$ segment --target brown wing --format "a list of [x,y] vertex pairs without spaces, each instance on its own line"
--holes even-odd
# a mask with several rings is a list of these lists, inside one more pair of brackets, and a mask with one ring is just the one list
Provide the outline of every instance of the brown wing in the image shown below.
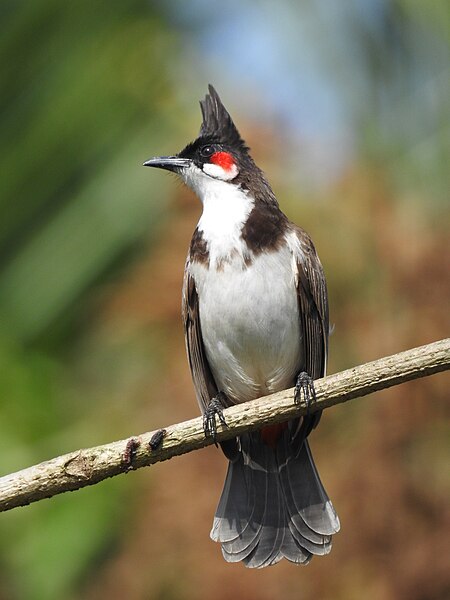
[[186,262],[183,287],[182,300],[182,313],[185,335],[185,340],[188,359],[198,402],[203,414],[210,401],[213,397],[217,395],[217,388],[207,360],[201,332],[201,328],[199,310],[199,301],[194,279],[189,272],[189,257]]
[[296,233],[299,240],[302,252],[296,258],[298,274],[297,288],[301,326],[303,337],[303,348],[304,364],[302,368],[314,379],[320,378],[325,375],[328,348],[329,316],[327,290],[323,269],[313,244],[307,232],[296,226]]
[[[300,244],[301,252],[296,256],[297,274],[297,290],[303,349],[303,362],[300,369],[307,372],[314,380],[325,376],[328,349],[329,317],[328,300],[326,282],[322,266],[312,241],[307,233],[295,225],[295,232]],[[303,419],[299,439],[306,437],[310,432],[320,422],[321,410]]]

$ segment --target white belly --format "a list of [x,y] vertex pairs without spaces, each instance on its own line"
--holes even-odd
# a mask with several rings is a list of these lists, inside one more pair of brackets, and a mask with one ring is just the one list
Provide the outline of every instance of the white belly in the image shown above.
[[292,266],[292,256],[287,246],[276,252],[257,256],[249,268],[242,268],[242,261],[237,259],[223,265],[221,271],[197,264],[190,267],[195,280],[198,294],[202,335],[207,357],[218,388],[234,402],[242,402],[292,386],[302,362],[301,349],[301,335],[296,291]]

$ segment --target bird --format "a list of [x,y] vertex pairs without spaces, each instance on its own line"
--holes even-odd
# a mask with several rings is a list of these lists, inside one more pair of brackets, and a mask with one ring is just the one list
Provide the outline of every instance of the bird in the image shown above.
[[[197,398],[203,417],[205,435],[215,438],[218,422],[227,425],[222,409],[295,386],[294,401],[301,402],[302,395],[309,406],[315,399],[314,380],[325,376],[328,349],[329,319],[327,288],[323,269],[310,236],[283,213],[265,175],[255,163],[245,142],[213,86],[209,85],[205,99],[200,101],[202,120],[199,136],[176,155],[155,157],[146,161],[143,166],[160,168],[176,174],[196,193],[204,208],[192,237],[185,265],[182,299],[182,314],[188,360]],[[314,555],[327,555],[331,550],[332,536],[340,530],[339,518],[322,484],[309,447],[308,436],[320,421],[320,410],[281,424],[270,425],[221,443],[221,448],[229,463],[224,486],[214,518],[210,537],[221,544],[223,557],[229,563],[242,562],[247,568],[263,568],[285,559],[295,564],[308,564]]]

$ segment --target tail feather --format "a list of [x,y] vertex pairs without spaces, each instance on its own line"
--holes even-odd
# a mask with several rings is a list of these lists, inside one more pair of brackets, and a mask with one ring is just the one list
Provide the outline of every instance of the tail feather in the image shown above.
[[276,479],[273,475],[273,471],[264,473],[267,483],[267,491],[266,504],[262,523],[262,527],[257,544],[252,552],[244,559],[244,563],[251,568],[260,568],[268,565],[277,558],[278,553],[284,537],[284,512],[280,496],[280,490]]
[[[222,543],[222,550],[226,559],[231,562],[247,559],[257,547],[261,546],[260,553],[263,552],[264,542],[263,530],[267,517],[267,509],[270,505],[269,499],[273,491],[270,487],[271,480],[266,470],[252,467],[256,466],[246,453],[241,453],[236,461],[230,463],[227,478],[231,477],[233,494],[223,493],[215,518],[220,524],[220,531],[227,527],[233,528],[233,522],[242,522],[247,521],[247,526],[242,528],[240,534],[226,540],[219,536]],[[245,480],[245,485],[241,485],[242,480]]]
[[253,514],[257,505],[254,500],[255,489],[248,485],[247,477],[248,473],[242,468],[232,468],[232,463],[230,463],[221,497],[216,513],[210,535],[213,540],[225,543],[231,542],[237,538],[242,538],[245,531],[256,518]]
[[[284,446],[280,450],[287,457],[284,468],[280,466],[280,473],[285,495],[289,498],[289,489],[296,509],[291,506],[290,515],[294,520],[294,524],[305,537],[311,541],[321,544],[325,541],[322,536],[330,536],[338,531],[340,527],[339,520],[322,484],[311,454],[308,441],[304,441],[297,456],[289,455],[289,445],[285,435],[285,440],[280,441],[280,444],[284,442]],[[300,516],[306,526],[306,530],[302,525],[296,515]]]
[[328,554],[331,550],[332,544],[330,536],[324,538],[319,542],[312,542],[301,533],[301,532],[291,521],[289,524],[289,530],[293,538],[297,541],[300,546],[312,554],[319,555],[323,555]]
[[291,535],[286,535],[281,552],[282,557],[284,557],[291,562],[299,564],[307,565],[310,561],[312,557],[312,553],[305,548]]
[[324,545],[331,543],[332,537],[331,535],[322,535],[310,529],[299,515],[292,515],[289,524],[290,529],[295,537],[300,541],[303,542],[305,547],[313,546],[318,548]]
[[[302,460],[308,445],[306,441],[298,450],[300,456],[294,457],[289,455],[288,437],[279,442],[284,444],[278,451],[280,467],[279,472],[280,483],[283,490],[288,517],[288,525],[291,536],[306,550],[313,554],[327,554],[331,549],[331,537],[322,535],[307,525],[300,512],[305,509],[305,496],[309,495],[310,500],[316,503],[318,498],[311,496],[311,491],[305,493],[303,487],[316,487],[321,482],[311,475],[309,468],[302,469]],[[282,457],[287,457],[283,464]],[[321,502],[325,500],[321,494]],[[289,477],[292,466],[293,471]]]
[[[340,527],[339,519],[335,510],[322,484],[313,459],[307,440],[306,439],[298,458],[300,462],[298,468],[302,474],[301,481],[304,481],[305,485],[300,486],[299,493],[294,495],[295,501],[300,515],[307,526],[316,533],[325,536],[330,536],[339,531]],[[294,471],[294,467],[289,460],[288,465],[288,474],[291,485],[295,485],[299,480],[298,473]]]
[[[248,557],[252,552],[257,545],[259,541],[259,535],[255,534],[253,538],[245,538],[241,543],[233,544],[233,542],[229,543],[229,542],[222,543],[222,552],[224,557],[227,562],[238,562],[242,561]],[[250,543],[248,540],[250,539]]]
[[[253,550],[258,545],[264,520],[264,516],[265,502],[255,502],[254,493],[258,488],[255,486],[252,491],[253,503],[247,504],[250,516],[245,527],[242,527],[239,535],[235,535],[232,539],[225,540],[218,535],[215,540],[222,542],[222,550],[227,561],[232,562],[237,562],[247,557]],[[217,511],[215,521],[231,523],[228,528],[232,529],[233,520],[242,524],[246,517],[245,511],[239,512],[239,517],[233,516],[233,511],[236,516],[237,503],[233,507],[229,503],[223,506],[222,512]],[[259,488],[264,495],[267,499],[267,490]],[[230,464],[229,472],[234,473],[235,470],[239,470],[243,471],[243,469],[232,469]],[[245,498],[245,489],[241,495]],[[219,527],[219,531],[222,531],[223,527]]]
[[216,513],[211,534],[212,539],[221,543],[224,557],[229,562],[243,561],[247,567],[260,568],[274,564],[284,557],[291,562],[307,564],[313,556],[327,554],[331,549],[331,536],[339,530],[339,519],[322,485],[313,461],[307,440],[293,448],[290,430],[286,428],[275,449],[263,443],[259,433],[246,434],[240,438],[240,451],[230,463],[223,491]]
[[324,536],[317,533],[308,527],[302,517],[297,513],[297,509],[293,500],[293,494],[286,477],[281,470],[280,475],[281,485],[283,486],[284,494],[284,498],[287,506],[288,518],[288,526],[290,534],[301,547],[311,553],[320,555],[328,553],[331,549],[331,536]]

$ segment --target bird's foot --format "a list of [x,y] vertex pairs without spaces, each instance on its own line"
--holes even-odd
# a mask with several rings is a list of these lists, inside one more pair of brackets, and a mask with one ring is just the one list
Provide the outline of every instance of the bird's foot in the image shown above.
[[227,427],[227,424],[223,414],[224,402],[226,401],[226,397],[223,392],[219,392],[210,402],[205,411],[203,417],[203,426],[205,437],[212,437],[215,445],[217,446],[216,438],[217,432],[217,424],[216,417],[218,417],[219,421],[222,426]]
[[302,397],[305,404],[307,408],[308,413],[311,406],[316,400],[316,395],[313,378],[306,372],[300,372],[297,378],[294,394],[294,402],[299,405],[302,404]]

